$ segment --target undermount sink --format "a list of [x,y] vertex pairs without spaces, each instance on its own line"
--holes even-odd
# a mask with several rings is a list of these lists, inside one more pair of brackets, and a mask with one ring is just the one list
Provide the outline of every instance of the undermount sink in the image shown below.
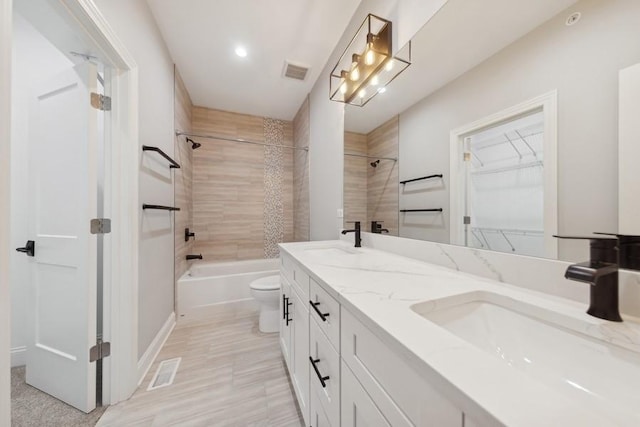
[[495,293],[478,291],[414,304],[412,310],[428,320],[440,326],[467,342],[502,361],[505,365],[520,372],[593,409],[604,414],[618,425],[640,425],[640,353],[610,343],[604,340],[626,340],[632,346],[638,337],[632,337],[640,331],[636,325],[617,324],[613,327],[607,322],[591,323]]

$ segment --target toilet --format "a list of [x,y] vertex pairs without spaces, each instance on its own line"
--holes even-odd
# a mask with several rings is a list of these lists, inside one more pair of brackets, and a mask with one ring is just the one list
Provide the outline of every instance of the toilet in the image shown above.
[[260,303],[259,330],[264,333],[269,333],[278,332],[279,328],[279,306],[280,278],[279,274],[260,278],[251,282],[250,287],[251,295]]

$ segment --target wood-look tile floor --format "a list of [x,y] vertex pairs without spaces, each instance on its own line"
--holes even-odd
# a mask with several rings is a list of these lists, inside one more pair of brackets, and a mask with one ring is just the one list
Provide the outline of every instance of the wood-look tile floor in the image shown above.
[[[189,317],[180,319],[142,384],[129,400],[108,408],[97,425],[101,427],[124,426],[271,426],[283,427],[304,425],[280,350],[278,334],[264,334],[258,331],[258,309],[252,302],[228,305],[205,310]],[[146,390],[160,361],[177,357],[183,357],[173,385],[150,391]]]

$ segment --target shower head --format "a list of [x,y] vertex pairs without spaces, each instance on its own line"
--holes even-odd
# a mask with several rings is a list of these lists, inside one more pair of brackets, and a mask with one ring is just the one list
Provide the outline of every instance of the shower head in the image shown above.
[[192,144],[192,147],[190,147],[194,150],[200,147],[201,145],[201,143],[198,143],[187,137],[186,140],[188,142]]
[[370,163],[371,166],[375,168],[377,167],[380,162],[379,158],[378,160],[375,161]]

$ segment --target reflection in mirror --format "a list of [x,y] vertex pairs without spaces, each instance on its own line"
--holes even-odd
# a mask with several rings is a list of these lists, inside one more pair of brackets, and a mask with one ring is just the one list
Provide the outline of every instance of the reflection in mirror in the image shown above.
[[[443,178],[398,185],[398,210],[442,208],[442,211],[399,213],[398,236],[508,252],[578,261],[588,258],[588,246],[579,241],[553,241],[552,234],[590,235],[595,231],[618,231],[618,78],[620,70],[640,62],[640,2],[633,0],[485,0],[478,2],[451,0],[412,38],[412,65],[364,108],[345,108],[345,131],[367,136],[391,119],[397,122],[398,148],[398,182],[440,173]],[[538,142],[534,123],[513,123],[514,129],[500,129],[492,118],[550,94],[555,94],[556,106],[544,112],[543,138]],[[463,160],[465,142],[471,159],[466,170]],[[547,134],[554,140],[556,149],[547,151]],[[555,129],[547,129],[547,119],[555,124]],[[367,198],[367,219],[371,201]],[[483,122],[484,128],[471,126]]]
[[[398,121],[397,116],[367,134],[351,132],[345,132],[344,143],[344,185],[343,198],[345,229],[348,222],[359,221],[363,224],[361,229],[372,232],[379,232],[395,236],[399,236],[398,221]],[[374,229],[373,222],[382,226]]]
[[542,112],[537,112],[526,116],[513,119],[497,126],[470,134],[464,138],[464,149],[468,156],[463,156],[465,178],[461,186],[461,193],[465,194],[464,201],[464,242],[459,242],[466,246],[525,255],[544,256],[544,209],[543,202],[544,186],[543,161],[544,121]]

